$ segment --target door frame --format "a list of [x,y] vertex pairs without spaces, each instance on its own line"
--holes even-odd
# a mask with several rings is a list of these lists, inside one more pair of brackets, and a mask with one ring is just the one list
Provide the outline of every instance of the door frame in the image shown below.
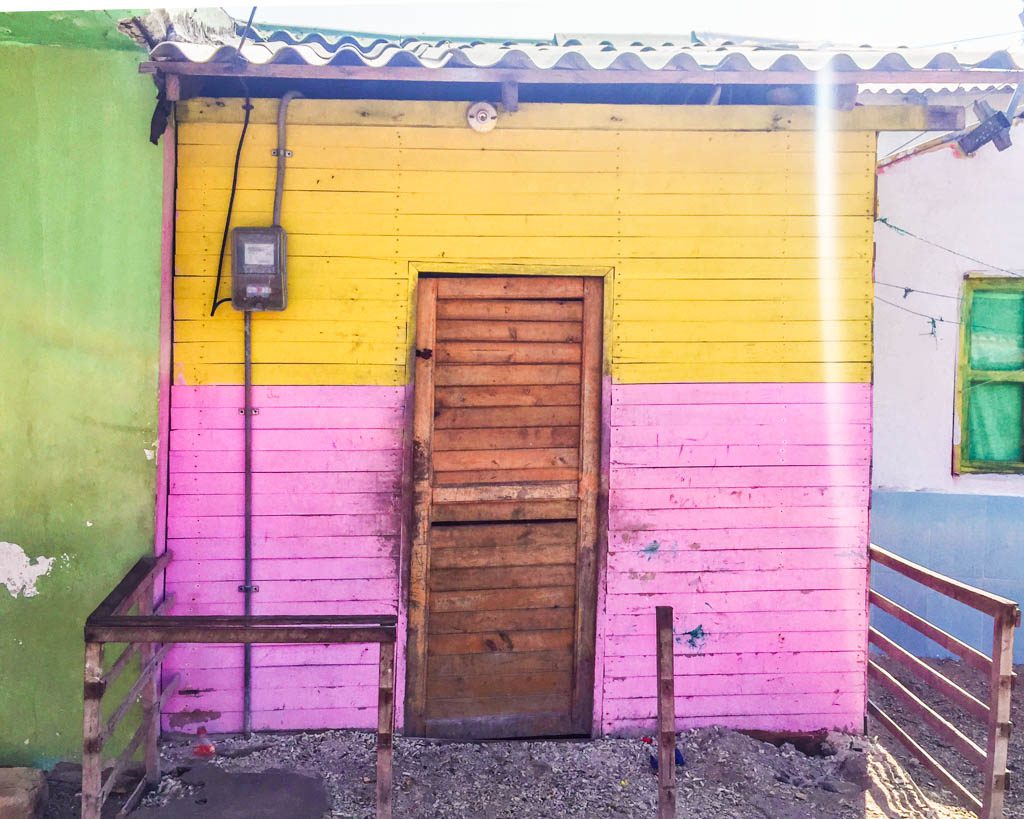
[[433,264],[410,263],[410,294],[415,319],[409,330],[411,368],[413,372],[410,450],[406,461],[410,468],[409,497],[411,501],[409,533],[403,548],[406,611],[404,733],[410,736],[425,736],[427,624],[428,541],[432,490],[431,437],[434,406],[433,382],[437,280],[430,276],[470,275],[477,276],[570,276],[584,279],[583,358],[581,363],[580,486],[578,521],[576,599],[571,721],[574,734],[593,736],[595,724],[595,681],[598,633],[599,573],[604,568],[607,526],[607,464],[602,457],[605,432],[602,419],[603,389],[609,339],[614,269],[605,266]]

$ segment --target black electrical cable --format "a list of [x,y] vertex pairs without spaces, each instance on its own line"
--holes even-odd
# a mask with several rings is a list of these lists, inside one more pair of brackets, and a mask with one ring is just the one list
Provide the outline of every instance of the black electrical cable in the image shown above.
[[224,303],[231,301],[230,297],[218,299],[220,286],[222,278],[223,266],[237,186],[241,155],[250,118],[250,113],[253,108],[248,91],[243,82],[243,88],[246,93],[245,102],[243,107],[244,113],[243,123],[235,155],[230,193],[220,249],[213,301],[211,306],[210,317],[214,316],[219,306]]

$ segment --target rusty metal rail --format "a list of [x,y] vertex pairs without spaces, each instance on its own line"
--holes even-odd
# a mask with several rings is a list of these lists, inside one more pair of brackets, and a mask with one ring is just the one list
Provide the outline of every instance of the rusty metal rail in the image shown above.
[[[390,615],[318,616],[164,616],[174,603],[170,597],[155,606],[157,578],[171,560],[170,551],[159,556],[142,558],[86,620],[83,725],[82,819],[100,819],[102,808],[116,781],[141,747],[146,772],[118,814],[127,816],[148,789],[160,781],[159,744],[161,706],[178,688],[177,676],[166,682],[160,691],[160,668],[163,659],[174,643],[316,643],[379,643],[377,758],[377,819],[392,819],[392,750],[393,746],[396,616]],[[136,702],[142,706],[141,723],[103,779],[103,749]],[[103,699],[107,690],[137,656],[141,666],[139,676],[124,698],[104,721]],[[104,650],[107,643],[127,644],[116,660],[105,670]]]
[[955,794],[982,819],[1002,819],[1005,794],[1008,787],[1007,750],[1011,728],[1010,707],[1014,675],[1012,666],[1014,630],[1021,623],[1021,612],[1017,603],[946,577],[872,544],[869,551],[872,564],[884,566],[920,584],[993,618],[993,643],[991,657],[874,590],[869,590],[869,603],[927,637],[963,660],[965,664],[989,676],[990,683],[987,701],[978,698],[918,658],[873,627],[869,627],[869,642],[905,671],[986,726],[986,748],[982,747],[916,695],[885,668],[868,658],[868,674],[896,698],[947,745],[955,749],[983,774],[983,789],[980,799],[936,759],[901,725],[869,698],[868,711],[936,776],[942,784]]

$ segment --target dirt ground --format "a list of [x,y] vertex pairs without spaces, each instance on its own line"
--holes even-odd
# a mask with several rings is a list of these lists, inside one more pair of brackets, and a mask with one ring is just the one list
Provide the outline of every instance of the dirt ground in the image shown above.
[[[916,716],[906,712],[885,689],[872,683],[871,698],[901,725],[907,726],[914,737],[941,763],[974,792],[980,791],[981,775],[958,752],[937,739],[927,726],[913,729],[920,721]],[[1012,699],[1012,720],[1014,727],[1009,746],[1008,761],[1010,784],[1005,805],[1005,819],[1024,819],[1024,782],[1018,778],[1024,770],[1024,690],[1017,686]],[[881,664],[915,693],[984,748],[985,744],[985,729],[978,721],[933,692],[927,685],[908,676],[895,664],[882,660]],[[873,720],[869,720],[869,730],[910,772],[929,798],[943,804],[956,804],[953,796],[939,786],[935,778]],[[985,701],[988,695],[988,681],[985,676],[958,661],[948,660],[928,660],[929,664],[975,696]],[[1024,674],[1024,666],[1015,666],[1018,675]]]
[[[868,738],[833,733],[809,756],[787,744],[780,748],[733,731],[711,728],[680,733],[678,745],[687,761],[679,770],[678,816],[694,819],[963,819],[972,817],[891,737],[871,720]],[[395,749],[395,815],[404,819],[526,819],[617,819],[654,816],[657,779],[650,766],[648,748],[638,739],[563,741],[444,743],[397,737]],[[287,816],[254,788],[249,774],[276,769],[275,776],[300,774],[321,791],[331,819],[361,819],[374,816],[374,755],[372,734],[352,730],[215,738],[218,754],[210,764],[195,759],[189,737],[169,738],[161,746],[165,775],[158,792],[149,796],[139,818],[182,819],[229,815],[213,808],[228,784],[232,793],[250,794],[254,805],[238,806],[244,819],[321,819],[301,810]],[[883,691],[873,685],[870,697],[902,724],[907,725],[931,753],[973,789],[980,788],[980,778],[956,752],[935,739]],[[46,819],[71,819],[78,816],[75,771],[65,767],[50,778],[51,804]],[[983,728],[884,660],[882,664],[983,746]],[[977,696],[984,697],[988,681],[955,661],[932,661],[938,669]],[[1024,771],[1024,730],[1012,736],[1008,763],[1012,772]],[[1024,819],[1024,790],[1010,788],[1006,808],[1006,819]],[[1013,722],[1024,727],[1024,694],[1014,698]],[[112,817],[118,805],[116,796],[108,807]]]
[[[656,801],[656,778],[651,769],[647,746],[637,739],[460,743],[432,742],[398,737],[395,752],[395,816],[411,819],[499,818],[606,819],[654,816]],[[683,732],[678,741],[687,763],[679,769],[678,816],[696,819],[967,819],[967,812],[932,804],[884,747],[868,738],[831,733],[820,748],[826,755],[806,755],[788,744],[779,748],[732,731],[712,728]],[[207,808],[227,775],[282,769],[322,779],[330,809],[323,816],[354,819],[373,816],[374,776],[372,734],[352,731],[324,732],[217,738],[216,777],[193,757],[190,738],[167,740],[162,749],[166,774],[158,792],[146,798],[142,816],[172,819],[227,815]],[[74,788],[66,786],[48,815],[49,819],[69,819],[78,814],[73,804]],[[264,797],[255,796],[250,807],[237,806],[240,816],[285,819],[279,807],[268,812]],[[319,819],[301,811],[286,819]]]

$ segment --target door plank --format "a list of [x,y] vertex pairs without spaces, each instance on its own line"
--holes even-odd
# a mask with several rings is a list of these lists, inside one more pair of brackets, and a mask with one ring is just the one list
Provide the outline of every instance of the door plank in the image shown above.
[[498,630],[471,634],[432,634],[428,643],[428,656],[473,653],[505,653],[542,651],[572,648],[574,637],[573,628],[533,631]]
[[432,611],[473,611],[503,609],[552,607],[575,605],[575,585],[551,586],[528,589],[494,589],[444,592],[434,591],[431,595]]
[[440,452],[458,450],[485,450],[540,449],[579,446],[580,434],[578,426],[561,426],[559,427],[509,427],[449,429],[435,430],[433,437],[434,450]]
[[458,548],[488,548],[517,546],[525,548],[541,548],[567,542],[576,544],[576,522],[533,523],[496,523],[454,527],[435,527],[431,534],[431,549]]
[[538,469],[485,470],[470,470],[446,472],[435,471],[435,487],[489,484],[512,482],[535,482],[577,480],[578,470],[574,468],[540,468]]
[[[432,356],[417,356],[415,366],[415,386],[413,406],[413,521],[410,557],[407,638],[407,671],[406,716],[409,733],[421,736],[425,730],[428,597],[430,514],[432,483],[432,441],[434,402],[434,362]],[[429,279],[420,281],[417,289],[416,338],[417,349],[432,349],[435,341],[437,282]]]
[[524,566],[573,565],[575,558],[575,543],[571,540],[542,547],[532,546],[526,548],[515,546],[507,546],[475,548],[452,548],[436,550],[431,557],[431,566],[438,569],[443,568],[501,567]]
[[579,424],[580,411],[578,406],[563,406],[549,407],[540,406],[536,407],[490,407],[463,409],[441,409],[435,412],[434,429],[464,429],[496,427],[575,426]]
[[552,609],[498,610],[482,612],[466,612],[432,613],[429,634],[468,634],[482,632],[502,631],[569,630],[573,628],[574,614],[572,606]]
[[583,305],[581,301],[534,301],[461,299],[439,301],[437,307],[437,318],[447,320],[484,320],[501,319],[519,321],[582,321]]
[[433,468],[437,471],[454,471],[474,469],[493,469],[500,470],[546,468],[576,468],[579,461],[578,448],[546,448],[509,450],[500,452],[492,450],[459,450],[434,453]]
[[524,714],[541,713],[564,713],[568,711],[570,695],[568,691],[564,693],[541,695],[468,699],[431,699],[427,719],[442,719],[448,717],[456,717],[461,719],[474,717],[501,718],[502,716],[517,717]]
[[575,518],[579,501],[566,501],[493,502],[486,504],[432,504],[432,522],[439,523],[489,521],[564,520]]
[[567,364],[470,365],[441,364],[435,368],[435,384],[443,386],[506,385],[567,385],[580,383],[580,366]]
[[445,341],[438,344],[437,353],[439,363],[446,364],[470,363],[475,364],[578,364],[581,359],[580,345],[569,343],[477,341]]
[[575,631],[576,670],[574,675],[573,706],[572,722],[578,731],[589,734],[592,730],[596,621],[596,575],[598,531],[597,510],[600,489],[601,398],[603,307],[603,282],[597,278],[584,279],[584,296],[580,460],[576,573],[577,601]]
[[437,322],[437,338],[442,341],[501,341],[577,343],[582,341],[582,322],[526,321],[445,320]]
[[504,674],[496,675],[491,673],[457,676],[431,676],[428,680],[428,690],[431,696],[454,699],[459,698],[480,698],[490,696],[509,696],[541,694],[556,690],[568,690],[571,686],[571,673],[564,671]]
[[470,276],[471,277],[443,278],[438,280],[438,299],[463,299],[467,298],[480,299],[506,298],[519,299],[546,299],[583,298],[583,280],[579,278],[530,276],[526,277]]
[[429,674],[431,679],[447,676],[463,677],[468,676],[491,677],[513,673],[546,673],[571,671],[573,667],[572,651],[563,649],[541,652],[508,654],[502,653],[451,655],[438,656],[431,659]]
[[570,406],[579,407],[580,389],[577,385],[552,385],[548,386],[478,386],[438,387],[435,391],[435,400],[438,408],[484,407]]
[[571,564],[562,566],[548,566],[538,570],[532,567],[518,568],[497,568],[491,567],[460,569],[443,569],[431,572],[429,580],[429,585],[432,592],[454,591],[461,592],[484,590],[506,591],[554,586],[572,586],[575,581],[575,570]]
[[477,504],[495,501],[566,500],[576,499],[578,495],[578,485],[576,480],[550,483],[534,484],[513,483],[500,485],[452,487],[435,487],[433,491],[433,504],[464,503],[472,503]]

